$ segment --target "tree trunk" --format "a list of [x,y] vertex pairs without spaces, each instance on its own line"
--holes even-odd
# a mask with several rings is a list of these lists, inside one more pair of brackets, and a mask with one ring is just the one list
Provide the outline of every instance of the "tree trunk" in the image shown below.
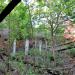
[[45,40],[46,49],[47,51],[47,40]]
[[52,44],[51,42],[52,46],[52,51],[54,59],[54,66],[56,66],[56,60],[55,56],[56,58],[54,46],[55,45],[54,36],[52,36]]
[[51,28],[51,41],[52,51],[54,59],[54,66],[56,66],[55,52],[54,48],[55,44],[54,35],[53,29],[54,30],[53,26],[53,22],[50,22]]
[[42,46],[42,42],[43,41],[39,40],[39,50],[41,54]]
[[35,44],[34,46],[36,49],[37,45],[37,40],[35,38]]
[[13,55],[15,55],[16,51],[16,38],[13,43]]
[[28,55],[29,45],[29,39],[26,39],[25,44],[25,55]]

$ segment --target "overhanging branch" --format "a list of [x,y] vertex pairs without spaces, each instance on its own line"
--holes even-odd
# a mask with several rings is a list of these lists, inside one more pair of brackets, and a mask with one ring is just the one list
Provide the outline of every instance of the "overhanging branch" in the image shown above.
[[11,12],[14,8],[21,0],[12,0],[6,7],[2,12],[0,15],[0,22]]

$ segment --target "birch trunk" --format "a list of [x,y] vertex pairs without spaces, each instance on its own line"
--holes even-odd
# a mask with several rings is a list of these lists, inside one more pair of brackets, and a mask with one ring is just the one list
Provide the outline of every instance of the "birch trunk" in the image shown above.
[[47,40],[45,40],[46,49],[47,51]]
[[30,40],[26,39],[25,44],[25,55],[28,55],[29,45],[29,41]]
[[13,43],[13,55],[15,55],[16,51],[16,38]]
[[41,54],[42,46],[42,41],[40,39],[39,44],[39,50]]
[[37,45],[37,40],[35,38],[35,44],[34,46],[36,49]]

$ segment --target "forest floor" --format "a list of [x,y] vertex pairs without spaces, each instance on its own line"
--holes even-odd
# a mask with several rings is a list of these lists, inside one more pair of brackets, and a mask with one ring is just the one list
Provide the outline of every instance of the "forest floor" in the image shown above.
[[75,75],[75,57],[71,58],[73,57],[70,57],[67,53],[66,55],[67,51],[65,52],[60,53],[61,57],[60,57],[63,61],[63,63],[60,63],[61,59],[58,64],[56,59],[56,64],[57,65],[53,66],[54,64],[54,60],[51,61],[51,63],[48,59],[47,61],[46,58],[43,58],[43,61],[42,58],[39,56],[33,56],[29,55],[25,56],[18,56],[18,55],[14,57],[11,58],[11,55],[9,58],[9,55],[6,55],[8,54],[3,51],[0,51],[0,75]]

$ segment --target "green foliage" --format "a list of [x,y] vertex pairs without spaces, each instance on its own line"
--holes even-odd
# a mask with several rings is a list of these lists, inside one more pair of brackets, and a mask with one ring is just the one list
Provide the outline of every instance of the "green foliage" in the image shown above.
[[[32,28],[31,27],[30,17],[27,6],[24,6],[21,2],[10,14],[7,18],[7,23],[10,25],[8,25],[11,31],[10,34],[11,41],[12,40],[15,38],[18,40],[20,40],[31,37],[32,33],[31,32]],[[16,15],[16,16],[15,17],[15,15]],[[8,20],[9,20],[9,21],[8,22]]]
[[71,57],[75,57],[75,48],[72,48],[70,51],[70,53]]
[[40,55],[40,57],[49,59],[51,62],[53,58],[52,52],[50,51],[48,51],[42,50],[40,54],[40,51],[37,49],[33,49],[29,51],[29,55],[36,57],[37,55],[39,57]]
[[63,34],[64,30],[64,27],[58,27],[57,31],[56,29],[56,34],[60,34],[58,35]]
[[[27,39],[25,38],[30,38],[32,35],[32,29],[33,29],[34,37],[35,37],[36,32],[39,33],[41,33],[41,37],[43,32],[45,36],[45,38],[49,39],[51,36],[51,32],[50,32],[52,29],[53,33],[55,28],[55,33],[58,37],[57,38],[55,37],[60,43],[60,40],[64,40],[62,38],[64,37],[62,37],[64,30],[64,28],[62,24],[63,22],[62,23],[63,19],[63,16],[62,15],[70,16],[74,19],[75,18],[75,14],[71,11],[75,10],[75,0],[38,0],[31,5],[24,5],[21,3],[8,15],[2,23],[0,23],[0,29],[6,28],[10,28],[11,32],[10,33],[10,41],[12,41],[12,43],[15,38],[18,40]],[[55,61],[54,60],[53,56],[51,51],[47,51],[43,50],[41,52],[37,49],[31,49],[28,54],[35,59],[35,64],[36,64],[42,67],[46,67],[49,68],[54,66],[50,64],[52,63],[51,62]],[[25,55],[24,51],[21,51],[17,52],[15,56],[12,56],[11,54],[9,62],[11,65],[11,66],[20,71],[20,75],[25,75],[25,71],[27,71],[27,75],[29,74],[30,75],[37,75],[34,73],[34,69],[30,66],[28,66],[23,63],[23,58],[24,60]],[[0,0],[0,14],[6,5],[3,0]],[[56,60],[57,64],[62,64],[63,62],[60,58],[60,56],[56,55]],[[74,48],[70,50],[70,55],[73,57],[75,57],[75,48]],[[37,22],[33,24],[34,25],[41,25],[37,28],[33,28],[33,25],[32,27],[32,22]],[[43,21],[40,19],[42,19],[44,18],[46,19],[46,23],[43,19]],[[1,68],[3,64],[1,62],[0,66]],[[61,23],[60,24],[60,20],[62,20]],[[48,42],[50,42],[49,40]],[[1,49],[0,51],[2,51]]]
[[39,50],[37,49],[31,49],[28,54],[32,56],[39,56],[40,54]]
[[25,55],[24,51],[18,51],[14,57],[11,53],[11,55],[10,59],[13,60],[14,58],[17,62],[17,60],[21,62],[21,60],[22,62]]
[[[73,15],[72,12],[74,10],[75,6],[75,1],[73,0],[65,0],[61,1],[63,0],[57,0],[59,1],[55,0],[50,1],[52,0],[43,1],[45,0],[37,0],[37,1],[33,3],[33,5],[23,5],[23,3],[21,3],[17,6],[16,7],[6,18],[5,21],[7,22],[1,23],[0,28],[3,28],[11,26],[10,27],[11,31],[12,29],[11,35],[10,33],[11,38],[22,39],[28,38],[32,36],[32,31],[31,24],[32,26],[32,21],[35,21],[40,22],[42,23],[42,28],[43,28],[42,30],[40,26],[40,30],[39,28],[40,32],[42,31],[46,33],[43,35],[48,35],[50,34],[46,34],[48,30],[49,33],[49,30],[44,29],[44,25],[45,25],[47,24],[43,24],[42,20],[41,22],[40,19],[43,18],[47,18],[47,20],[49,20],[48,17],[50,17],[50,20],[56,25],[58,25],[59,22],[57,20],[56,14],[59,14],[61,12],[64,14],[72,16]],[[6,5],[3,0],[0,1],[1,10],[1,12]],[[57,29],[59,30],[56,31],[61,33],[61,30]],[[34,9],[33,9],[34,4],[35,5]],[[38,17],[39,15],[39,21],[38,21]],[[52,30],[48,27],[50,30],[50,31]],[[30,13],[29,11],[30,9]],[[50,24],[49,22],[48,24]],[[45,7],[47,8],[44,8]]]

